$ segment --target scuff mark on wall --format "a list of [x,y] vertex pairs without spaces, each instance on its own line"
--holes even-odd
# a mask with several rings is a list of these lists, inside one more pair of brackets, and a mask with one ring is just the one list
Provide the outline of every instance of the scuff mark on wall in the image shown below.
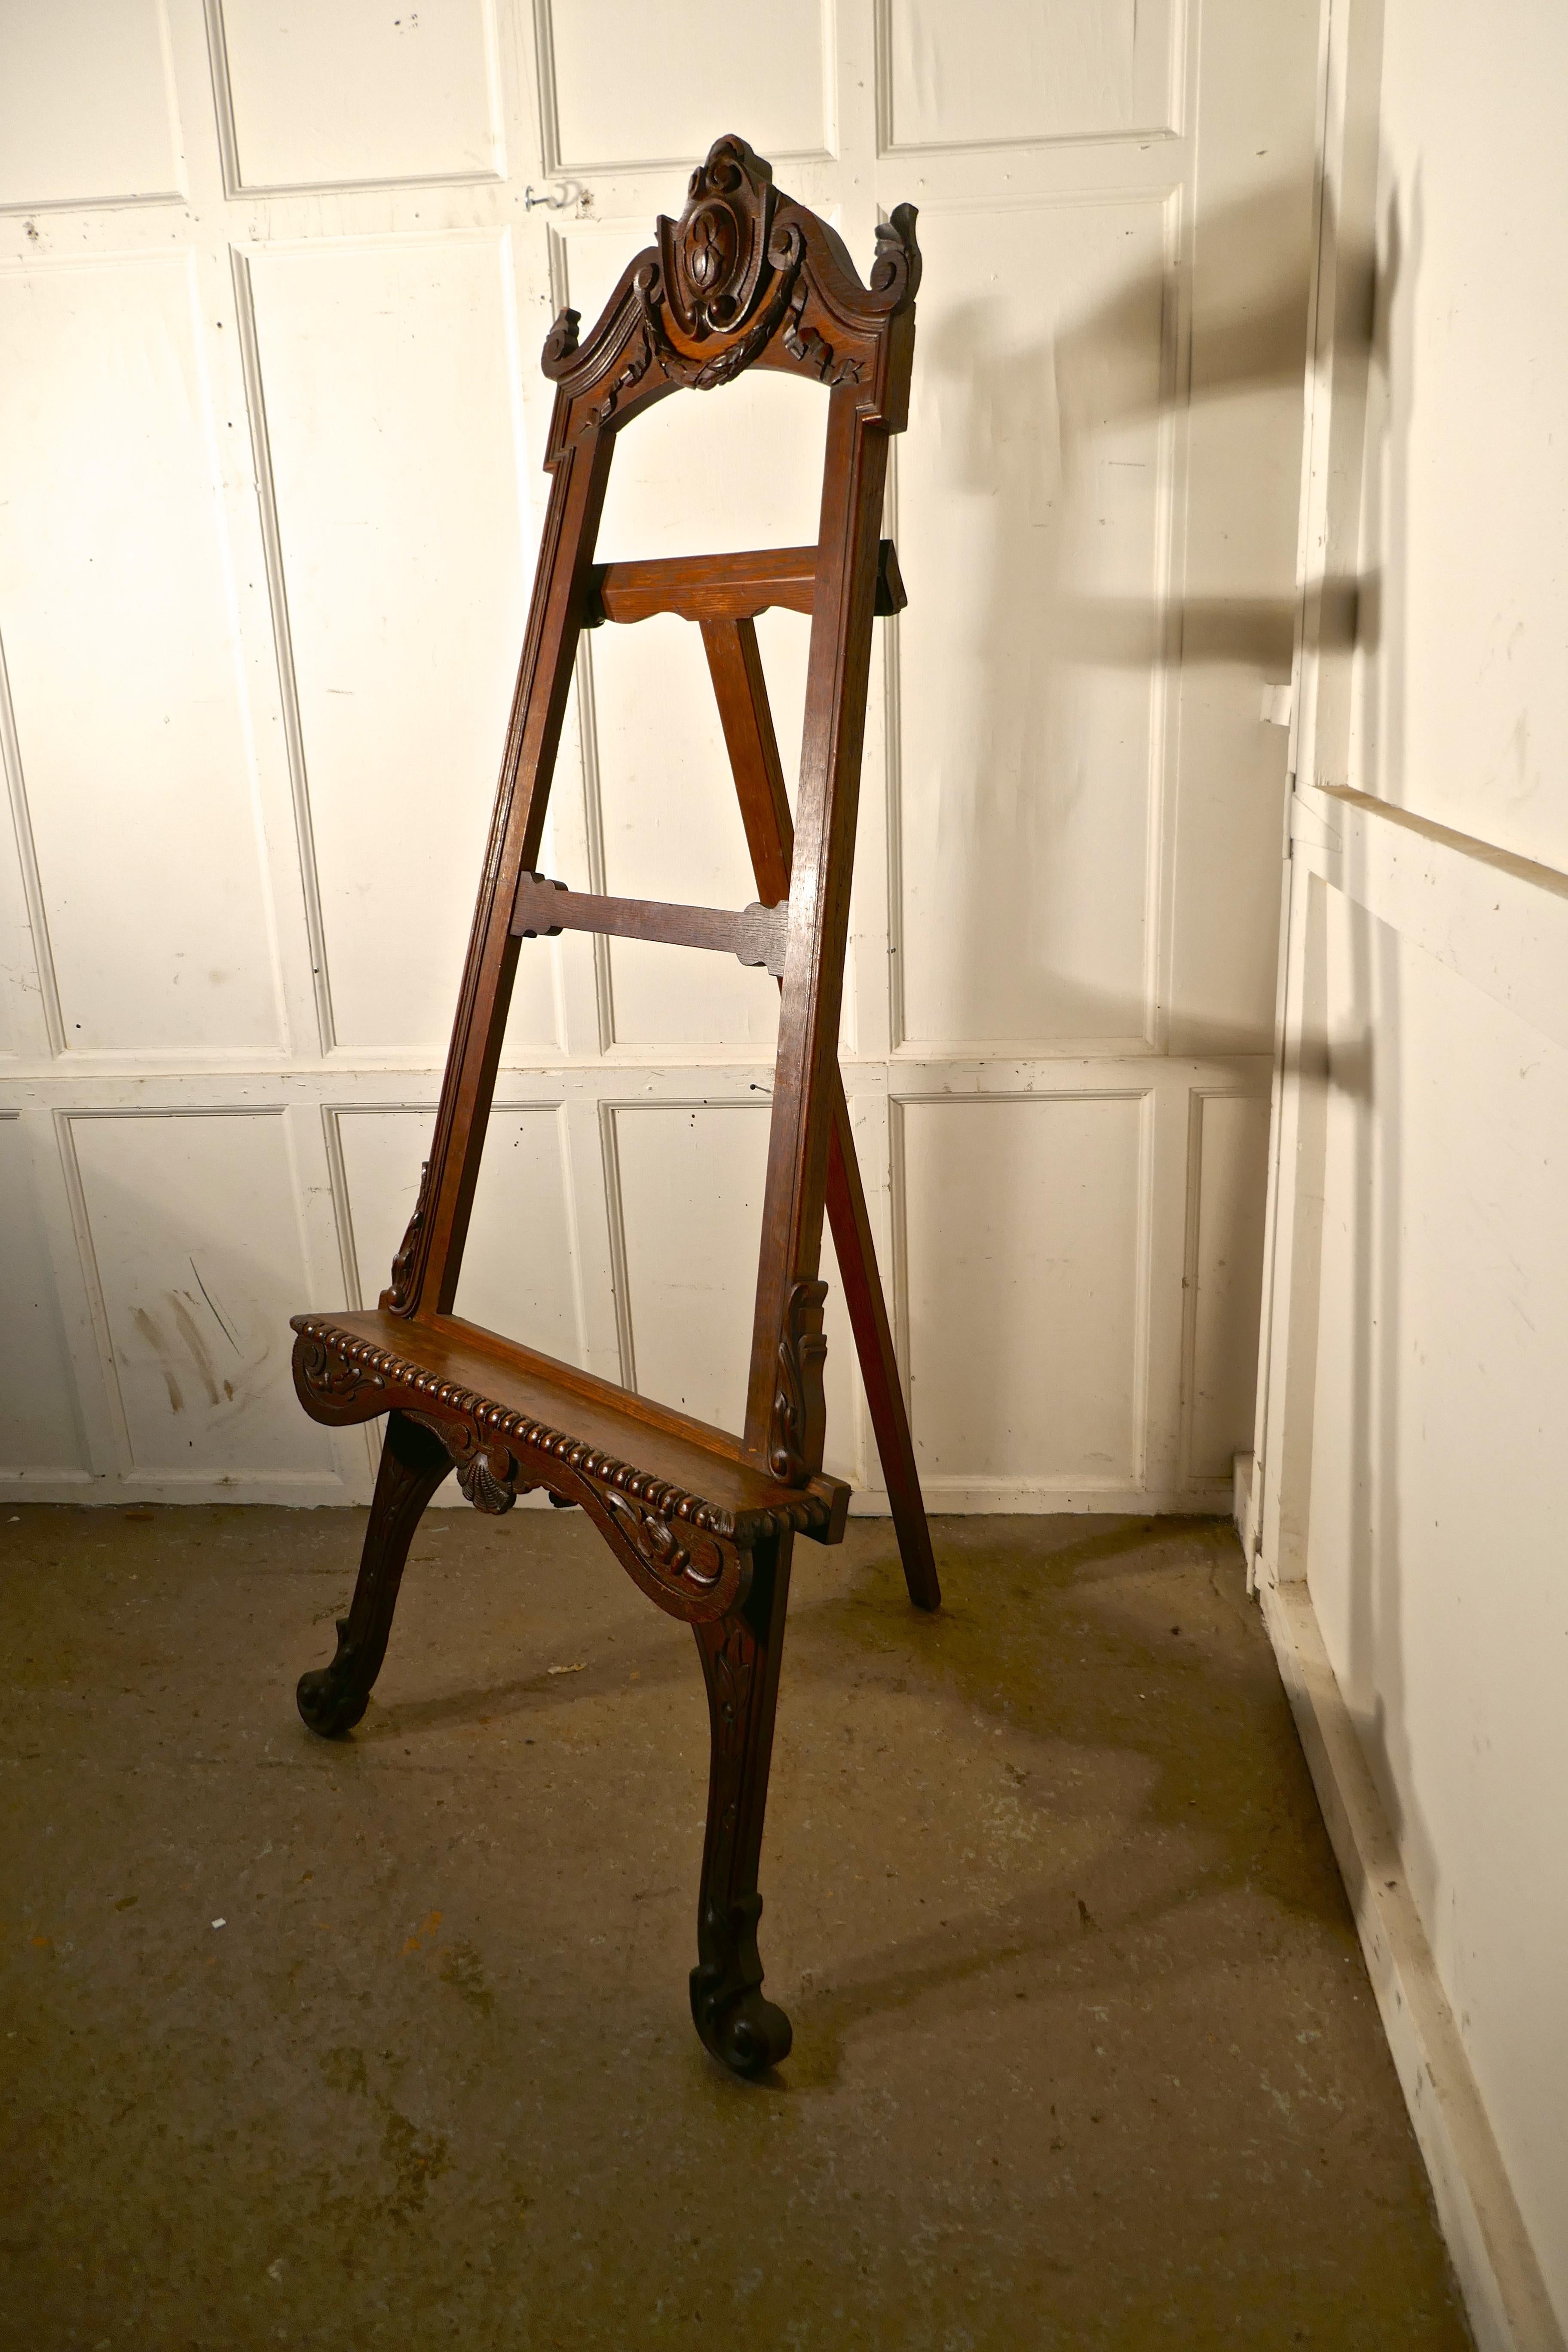
[[229,1325],[218,1309],[208,1290],[193,1256],[189,1262],[204,1299],[237,1354],[240,1353],[238,1343]]
[[171,1410],[176,1413],[184,1409],[184,1397],[163,1334],[152,1315],[144,1308],[137,1308],[132,1318],[135,1327],[152,1349],[158,1361],[167,1390]]
[[187,1304],[180,1293],[172,1291],[169,1297],[172,1311],[206,1392],[208,1403],[216,1407],[219,1401],[218,1387],[210,1356]]

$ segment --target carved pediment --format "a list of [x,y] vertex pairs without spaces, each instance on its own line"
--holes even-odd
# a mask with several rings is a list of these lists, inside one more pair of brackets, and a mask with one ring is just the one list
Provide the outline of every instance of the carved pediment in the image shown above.
[[755,363],[808,375],[830,387],[861,386],[873,407],[881,400],[892,323],[911,306],[921,276],[913,206],[900,205],[879,230],[869,284],[862,283],[837,233],[807,208],[774,188],[771,165],[733,133],[719,140],[691,177],[679,221],[659,216],[655,245],[635,258],[585,341],[579,339],[579,314],[563,310],[553,323],[542,354],[542,368],[573,404],[558,415],[552,445],[626,419],[639,406],[677,388],[712,390]]

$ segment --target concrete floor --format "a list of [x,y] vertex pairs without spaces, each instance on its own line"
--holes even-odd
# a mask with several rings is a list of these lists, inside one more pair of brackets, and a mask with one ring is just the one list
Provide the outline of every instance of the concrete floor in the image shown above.
[[764,1865],[767,1988],[793,2014],[795,2052],[773,2081],[743,2087],[705,2057],[686,2012],[706,1757],[705,1705],[690,1637],[643,1601],[578,1515],[431,1513],[421,1530],[377,1699],[352,1740],[321,1743],[294,1717],[297,1673],[326,1659],[351,1587],[362,1515],[243,1508],[94,1512],[30,1507],[0,1517],[0,1654],[6,1686],[0,1860],[0,2344],[31,2352],[199,2347],[1462,2347],[1468,2338],[1324,1832],[1232,1532],[1221,1524],[1053,1518],[941,1523],[945,1612],[927,1621],[907,1608],[887,1525],[858,1522],[841,1553],[798,1547]]

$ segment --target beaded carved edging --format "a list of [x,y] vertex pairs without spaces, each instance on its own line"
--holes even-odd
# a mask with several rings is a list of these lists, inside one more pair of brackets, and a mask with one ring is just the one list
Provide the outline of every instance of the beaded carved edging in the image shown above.
[[613,1488],[660,1520],[679,1519],[721,1541],[745,1549],[788,1529],[801,1532],[827,1523],[829,1507],[805,1489],[787,1505],[736,1515],[533,1419],[509,1410],[316,1317],[294,1318],[294,1379],[302,1402],[316,1419],[326,1421],[364,1420],[398,1406],[422,1419],[470,1423],[477,1444],[521,1447],[540,1459],[523,1466],[539,1486],[552,1486],[556,1468],[597,1486]]

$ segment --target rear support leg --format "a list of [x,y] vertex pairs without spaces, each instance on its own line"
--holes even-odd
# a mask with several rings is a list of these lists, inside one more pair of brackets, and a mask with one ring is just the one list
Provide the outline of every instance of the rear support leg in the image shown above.
[[879,1275],[868,1215],[841,1078],[833,1073],[834,1105],[827,1160],[826,1206],[910,1597],[916,1606],[931,1612],[941,1606],[941,1591],[897,1362],[892,1330]]
[[395,1410],[387,1416],[382,1455],[349,1618],[337,1622],[338,1648],[329,1666],[303,1674],[297,1687],[297,1705],[306,1726],[323,1737],[342,1736],[360,1721],[384,1657],[405,1563],[416,1527],[429,1501],[452,1467],[451,1458],[436,1433]]
[[710,1793],[699,1910],[699,1963],[689,1977],[692,2014],[700,2037],[712,2054],[739,2075],[755,2078],[787,2056],[793,2037],[788,2017],[760,1992],[763,1976],[755,1934],[763,1905],[757,1885],[794,1535],[787,1531],[755,1549],[748,1599],[731,1615],[694,1625],[709,1696],[711,1741]]

